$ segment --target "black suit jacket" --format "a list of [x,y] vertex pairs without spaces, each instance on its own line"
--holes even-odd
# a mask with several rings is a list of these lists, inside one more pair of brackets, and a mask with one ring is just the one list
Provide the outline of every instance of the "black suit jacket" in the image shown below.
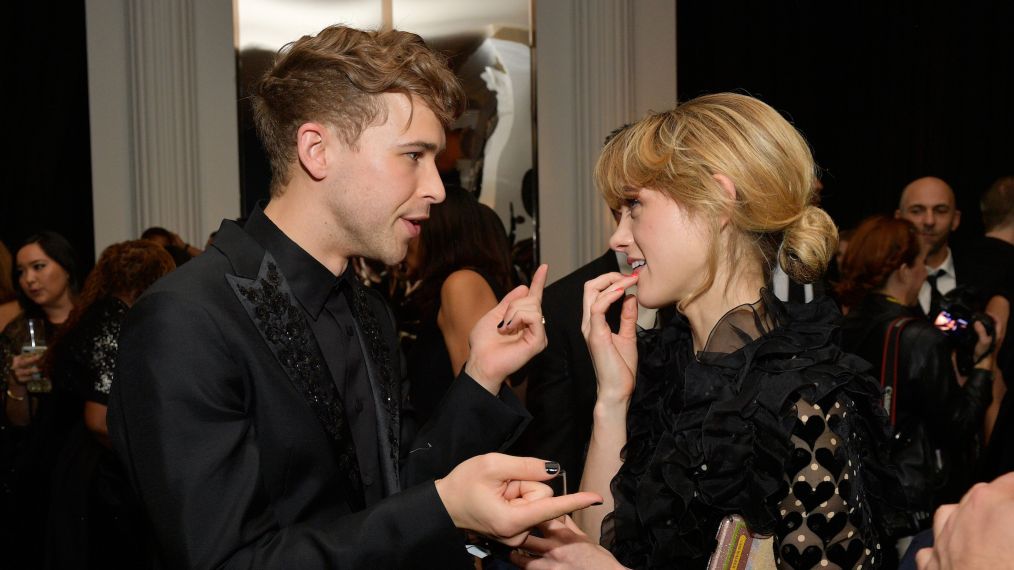
[[[605,273],[620,271],[615,253],[610,250],[595,260],[579,268],[546,288],[543,298],[543,311],[546,321],[548,347],[532,361],[527,388],[527,408],[534,418],[514,449],[517,453],[558,461],[568,473],[568,484],[573,492],[579,487],[592,425],[592,414],[597,392],[597,382],[591,358],[581,330],[584,283]],[[614,331],[618,330],[621,307],[617,302],[607,311],[607,321]]]
[[[507,390],[497,399],[465,375],[455,382],[440,413],[410,441],[400,432],[400,359],[391,311],[376,293],[366,290],[371,319],[357,324],[375,401],[381,481],[362,481],[358,473],[344,410],[319,347],[273,258],[237,224],[224,222],[211,249],[154,285],[129,312],[121,337],[117,378],[110,397],[108,421],[112,441],[153,523],[161,566],[175,568],[381,568],[437,564],[459,559],[463,544],[429,479],[443,476],[461,460],[505,446],[522,428],[528,416]],[[383,484],[385,499],[364,509],[356,485]]]

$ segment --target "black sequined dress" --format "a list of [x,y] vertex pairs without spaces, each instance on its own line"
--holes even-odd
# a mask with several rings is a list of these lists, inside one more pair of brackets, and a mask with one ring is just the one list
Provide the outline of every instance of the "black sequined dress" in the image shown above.
[[835,324],[840,316],[832,301],[824,297],[808,304],[783,304],[765,289],[758,303],[736,307],[720,320],[702,352],[694,356],[690,328],[680,315],[661,329],[644,332],[639,342],[640,361],[636,387],[628,412],[628,442],[624,450],[624,463],[611,484],[616,510],[604,520],[602,541],[623,564],[632,568],[704,568],[716,545],[715,534],[722,519],[731,513],[743,516],[754,533],[773,535],[774,557],[779,568],[867,568],[880,566],[888,545],[881,546],[873,521],[876,505],[891,488],[892,475],[878,458],[884,457],[885,425],[877,385],[863,373],[869,366],[863,361],[839,350]]
[[76,422],[54,466],[49,522],[46,534],[48,566],[58,568],[87,567],[139,568],[151,566],[145,520],[122,467],[111,450],[100,442],[83,424],[83,408],[86,400],[107,406],[109,392],[114,382],[120,331],[129,307],[116,297],[106,297],[90,305],[75,326],[62,337],[53,348],[52,374],[54,387],[74,394],[77,407]]

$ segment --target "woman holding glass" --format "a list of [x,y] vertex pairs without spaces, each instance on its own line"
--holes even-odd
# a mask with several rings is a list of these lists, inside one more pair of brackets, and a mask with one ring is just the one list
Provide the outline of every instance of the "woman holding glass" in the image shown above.
[[[827,214],[815,205],[815,166],[804,138],[770,106],[742,94],[718,94],[700,97],[625,128],[607,144],[596,166],[597,181],[610,207],[622,214],[610,247],[626,254],[634,275],[606,274],[586,283],[582,326],[597,372],[598,394],[582,489],[601,492],[606,504],[579,512],[577,520],[553,521],[542,527],[544,538],[531,537],[513,558],[525,568],[705,568],[716,547],[716,534],[726,518],[736,514],[757,538],[751,558],[758,555],[780,568],[871,568],[883,564],[883,550],[872,519],[891,475],[879,466],[877,451],[886,437],[877,386],[863,373],[864,364],[835,345],[837,310],[831,299],[819,298],[808,304],[781,303],[764,287],[776,262],[796,281],[812,282],[822,274],[835,250],[838,232]],[[636,301],[647,307],[676,306],[679,316],[663,328],[636,336]],[[604,320],[607,307],[623,300],[620,332],[613,334]],[[637,284],[637,298],[624,297],[624,289]]]
[[21,313],[5,327],[0,335],[0,379],[3,383],[4,417],[0,425],[0,513],[0,551],[4,552],[5,568],[36,567],[41,560],[51,471],[53,463],[77,411],[67,404],[70,400],[56,392],[44,393],[48,385],[41,368],[47,341],[67,319],[73,307],[78,287],[76,254],[67,240],[55,232],[45,231],[31,237],[16,251],[13,272]]
[[24,347],[41,348],[46,346],[45,341],[70,315],[78,288],[76,254],[67,240],[55,232],[44,231],[26,240],[16,253],[13,280],[17,285],[17,293],[22,313],[5,327],[0,338],[0,364],[3,368],[5,383],[6,417],[11,424],[23,426],[30,422],[30,402],[29,384],[40,385],[41,364],[44,350],[25,350]]

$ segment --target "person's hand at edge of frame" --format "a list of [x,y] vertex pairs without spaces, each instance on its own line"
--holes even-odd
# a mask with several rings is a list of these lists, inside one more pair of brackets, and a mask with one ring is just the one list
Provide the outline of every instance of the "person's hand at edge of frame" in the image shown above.
[[920,570],[982,570],[1009,567],[1014,559],[1014,543],[1011,539],[1011,530],[1014,526],[1014,473],[1008,473],[987,484],[981,483],[974,486],[964,495],[959,503],[941,506],[935,514],[933,524],[934,546],[920,550],[915,557]]

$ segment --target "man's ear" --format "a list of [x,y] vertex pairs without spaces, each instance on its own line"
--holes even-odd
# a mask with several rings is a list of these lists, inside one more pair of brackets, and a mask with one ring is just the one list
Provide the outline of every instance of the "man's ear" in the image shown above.
[[955,210],[955,214],[951,226],[950,231],[955,231],[959,226],[961,218],[961,211],[956,209]]
[[[717,173],[712,175],[713,179],[719,184],[729,201],[730,207],[736,202],[737,194],[735,186],[731,179],[727,175]],[[721,226],[724,227],[729,222],[729,214],[723,213],[719,218]]]
[[894,213],[894,217],[897,219],[902,219],[903,217],[901,209],[896,209]]
[[328,157],[326,152],[328,144],[333,141],[333,137],[326,127],[319,123],[309,122],[301,125],[297,131],[297,147],[298,159],[301,166],[314,180],[320,180],[324,178],[327,172]]

